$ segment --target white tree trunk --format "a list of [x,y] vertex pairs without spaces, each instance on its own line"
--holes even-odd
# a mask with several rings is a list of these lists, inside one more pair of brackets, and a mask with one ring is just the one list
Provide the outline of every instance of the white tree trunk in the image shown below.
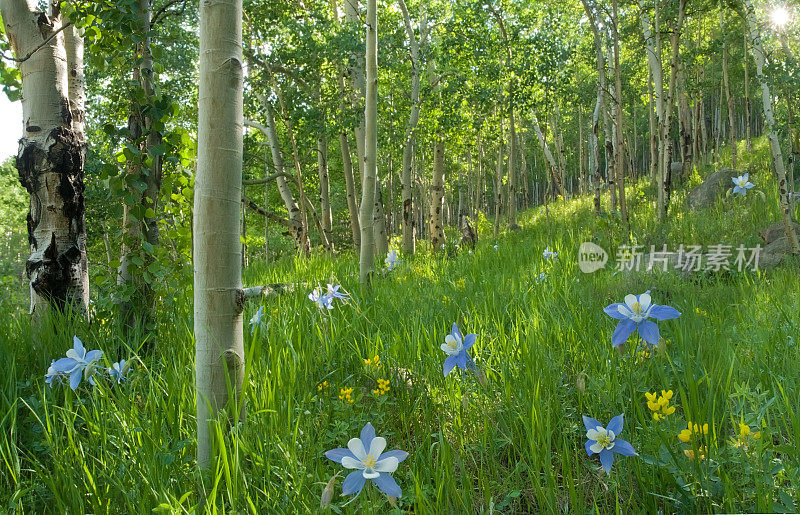
[[563,185],[560,180],[560,175],[557,171],[558,169],[558,165],[547,143],[539,125],[536,115],[531,110],[531,116],[536,134],[540,144],[543,153],[550,167],[552,178],[558,191],[562,197],[566,199],[566,194]]
[[[362,196],[360,210],[361,240],[359,277],[362,285],[368,286],[373,272],[374,244],[373,224],[375,191],[377,172],[377,21],[377,5],[376,0],[367,0],[366,67],[365,126],[364,155],[364,172],[362,176]],[[358,131],[356,135],[358,140]]]
[[[276,178],[277,187],[288,213],[289,223],[289,234],[295,240],[296,249],[304,255],[308,255],[310,251],[310,243],[308,239],[308,231],[303,231],[303,224],[302,213],[295,199],[286,177],[279,175]],[[265,117],[267,122],[266,126],[247,120],[244,124],[259,129],[267,138],[276,174],[281,174],[285,173],[285,165],[277,133],[272,106],[265,99],[261,99],[263,103]]]
[[[85,314],[88,306],[89,290],[86,243],[83,171],[86,148],[83,132],[83,98],[82,47],[80,39],[70,26],[64,31],[58,8],[49,14],[32,10],[25,0],[3,0],[0,4],[5,30],[15,55],[22,60],[19,65],[22,82],[22,103],[24,130],[17,157],[17,166],[21,183],[30,195],[30,211],[28,219],[30,255],[25,265],[31,294],[30,310],[35,326],[51,306],[61,309],[69,307]],[[70,31],[72,62],[68,58],[64,33]],[[69,80],[69,70],[76,71],[73,80]]]
[[[412,162],[416,129],[420,115],[420,71],[419,54],[420,44],[416,39],[408,10],[404,0],[398,0],[398,4],[402,13],[407,36],[409,40],[409,45],[411,61],[411,107],[409,117],[404,136],[401,180],[402,186],[402,205],[403,213],[402,246],[405,253],[411,255],[415,252],[415,227],[413,221],[413,201]],[[423,12],[420,24],[420,39],[423,45],[427,37],[427,19]]]
[[[225,409],[237,417],[241,404],[240,394],[244,375],[243,321],[242,316],[244,297],[241,285],[241,244],[239,236],[239,208],[242,197],[241,193],[243,117],[242,0],[200,0],[199,39],[200,37],[197,169],[194,198],[194,321],[198,439],[197,460],[200,468],[210,468],[214,460],[209,422]],[[229,399],[229,389],[233,391],[234,397]]]
[[431,244],[434,252],[441,250],[441,245],[445,243],[443,215],[444,199],[444,141],[439,139],[435,142],[434,147],[433,179],[430,187],[431,197],[429,227]]
[[765,130],[770,146],[773,168],[778,185],[779,200],[785,231],[790,247],[795,254],[800,253],[800,247],[797,236],[792,225],[791,201],[789,197],[785,166],[775,125],[775,120],[773,112],[772,97],[767,79],[764,73],[765,58],[754,9],[750,0],[744,0],[745,18],[750,41],[750,46],[756,66],[756,76],[761,86],[764,115]]

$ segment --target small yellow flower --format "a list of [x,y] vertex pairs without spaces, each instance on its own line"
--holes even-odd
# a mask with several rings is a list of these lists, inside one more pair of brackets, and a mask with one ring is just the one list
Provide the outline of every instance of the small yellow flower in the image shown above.
[[679,434],[678,437],[682,442],[686,443],[690,442],[692,433],[689,429],[684,429],[686,430],[682,430]]
[[673,395],[672,389],[670,391],[662,390],[660,396],[656,393],[646,392],[647,404],[649,410],[653,412],[653,416],[654,420],[659,421],[664,420],[669,415],[673,414],[675,411],[675,407],[670,405],[670,400]]
[[381,395],[385,395],[390,389],[389,384],[389,380],[380,378],[376,381],[378,382],[378,386],[376,389],[372,390],[373,394],[380,396]]
[[341,388],[340,391],[338,398],[348,403],[353,403],[352,394],[353,390],[352,386],[351,388]]
[[326,381],[321,382],[323,383],[318,384],[317,388],[318,392],[320,392],[324,390],[327,390],[329,386],[329,383]]
[[[707,446],[704,446],[699,449],[699,460],[705,460],[708,450]],[[683,453],[691,460],[695,460],[695,451],[691,449],[685,449]]]

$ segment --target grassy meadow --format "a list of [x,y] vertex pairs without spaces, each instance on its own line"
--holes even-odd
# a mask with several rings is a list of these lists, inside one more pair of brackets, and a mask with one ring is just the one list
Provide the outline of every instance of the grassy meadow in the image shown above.
[[[194,355],[190,277],[160,310],[156,331],[130,343],[120,340],[113,321],[99,309],[91,323],[56,320],[39,348],[31,347],[26,292],[15,282],[3,282],[0,303],[0,353],[4,362],[0,383],[0,512],[21,513],[307,513],[478,513],[797,512],[800,508],[800,307],[798,258],[766,271],[699,273],[614,273],[614,250],[618,245],[740,244],[756,246],[759,230],[778,218],[774,179],[770,176],[767,150],[762,140],[743,166],[766,199],[754,193],[721,201],[711,209],[691,213],[683,208],[684,194],[715,168],[713,164],[696,169],[687,186],[676,192],[669,222],[657,224],[647,180],[628,187],[631,233],[614,217],[594,217],[591,198],[583,197],[522,212],[519,230],[492,238],[491,221],[479,222],[479,242],[473,254],[450,244],[447,253],[431,254],[421,242],[419,254],[375,278],[370,292],[358,287],[357,258],[351,253],[251,265],[244,273],[244,284],[302,283],[295,291],[247,305],[245,321],[263,304],[266,324],[252,332],[246,322],[246,421],[233,427],[218,424],[219,468],[200,479],[195,464]],[[394,475],[404,494],[392,503],[370,483],[353,503],[341,495],[341,474],[331,506],[319,507],[325,485],[342,467],[324,457],[324,451],[345,445],[369,421],[392,448],[410,452]],[[136,354],[139,344],[157,334],[155,351],[142,357],[123,384],[98,379],[96,386],[48,388],[43,379],[50,361],[71,347],[73,333],[90,349],[104,349],[107,364]],[[683,315],[659,323],[663,343],[649,351],[633,335],[621,352],[610,345],[616,322],[602,311],[605,306],[649,289],[655,303],[676,307]],[[587,457],[583,414],[605,423],[624,412],[624,437],[640,455],[616,457],[611,474],[604,473],[597,456]],[[482,375],[456,369],[444,378],[441,346],[453,323],[478,338],[470,353]],[[609,251],[613,263],[589,276],[578,269],[578,246],[589,240]],[[311,288],[340,283],[352,299],[324,312],[306,297]],[[669,414],[656,421],[646,394],[672,391]],[[701,428],[686,443],[678,437],[689,421]],[[542,253],[548,246],[559,255],[547,261]]]

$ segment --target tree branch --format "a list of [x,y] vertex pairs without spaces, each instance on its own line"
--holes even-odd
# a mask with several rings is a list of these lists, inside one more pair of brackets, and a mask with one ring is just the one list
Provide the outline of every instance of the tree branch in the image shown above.
[[72,22],[67,22],[54,32],[41,43],[22,58],[17,58],[0,53],[4,59],[19,63],[26,61],[31,58],[33,54],[44,47],[55,37],[61,32],[72,25]]
[[170,7],[178,3],[183,3],[183,8],[179,11],[177,11],[173,14],[181,14],[184,12],[186,4],[185,5],[185,0],[169,0],[166,4],[161,7],[153,16],[152,20],[150,24],[150,29],[156,26],[156,25],[161,19],[169,14],[165,11]]

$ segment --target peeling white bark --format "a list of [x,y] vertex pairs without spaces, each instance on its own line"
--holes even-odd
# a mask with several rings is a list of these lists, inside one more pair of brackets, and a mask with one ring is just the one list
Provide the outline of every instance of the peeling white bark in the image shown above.
[[[3,0],[0,4],[5,29],[15,55],[21,57],[30,56],[19,63],[22,85],[22,105],[24,130],[17,157],[20,180],[30,195],[30,211],[28,218],[30,253],[26,266],[31,296],[30,310],[35,325],[51,306],[62,309],[68,306],[80,312],[86,312],[89,298],[88,267],[86,257],[86,244],[83,169],[86,148],[83,133],[83,105],[84,101],[81,40],[69,27],[62,32],[62,22],[57,9],[50,13],[33,10],[25,0]],[[69,61],[64,32],[70,32],[70,56],[74,61]],[[70,81],[70,71],[76,72]]]

